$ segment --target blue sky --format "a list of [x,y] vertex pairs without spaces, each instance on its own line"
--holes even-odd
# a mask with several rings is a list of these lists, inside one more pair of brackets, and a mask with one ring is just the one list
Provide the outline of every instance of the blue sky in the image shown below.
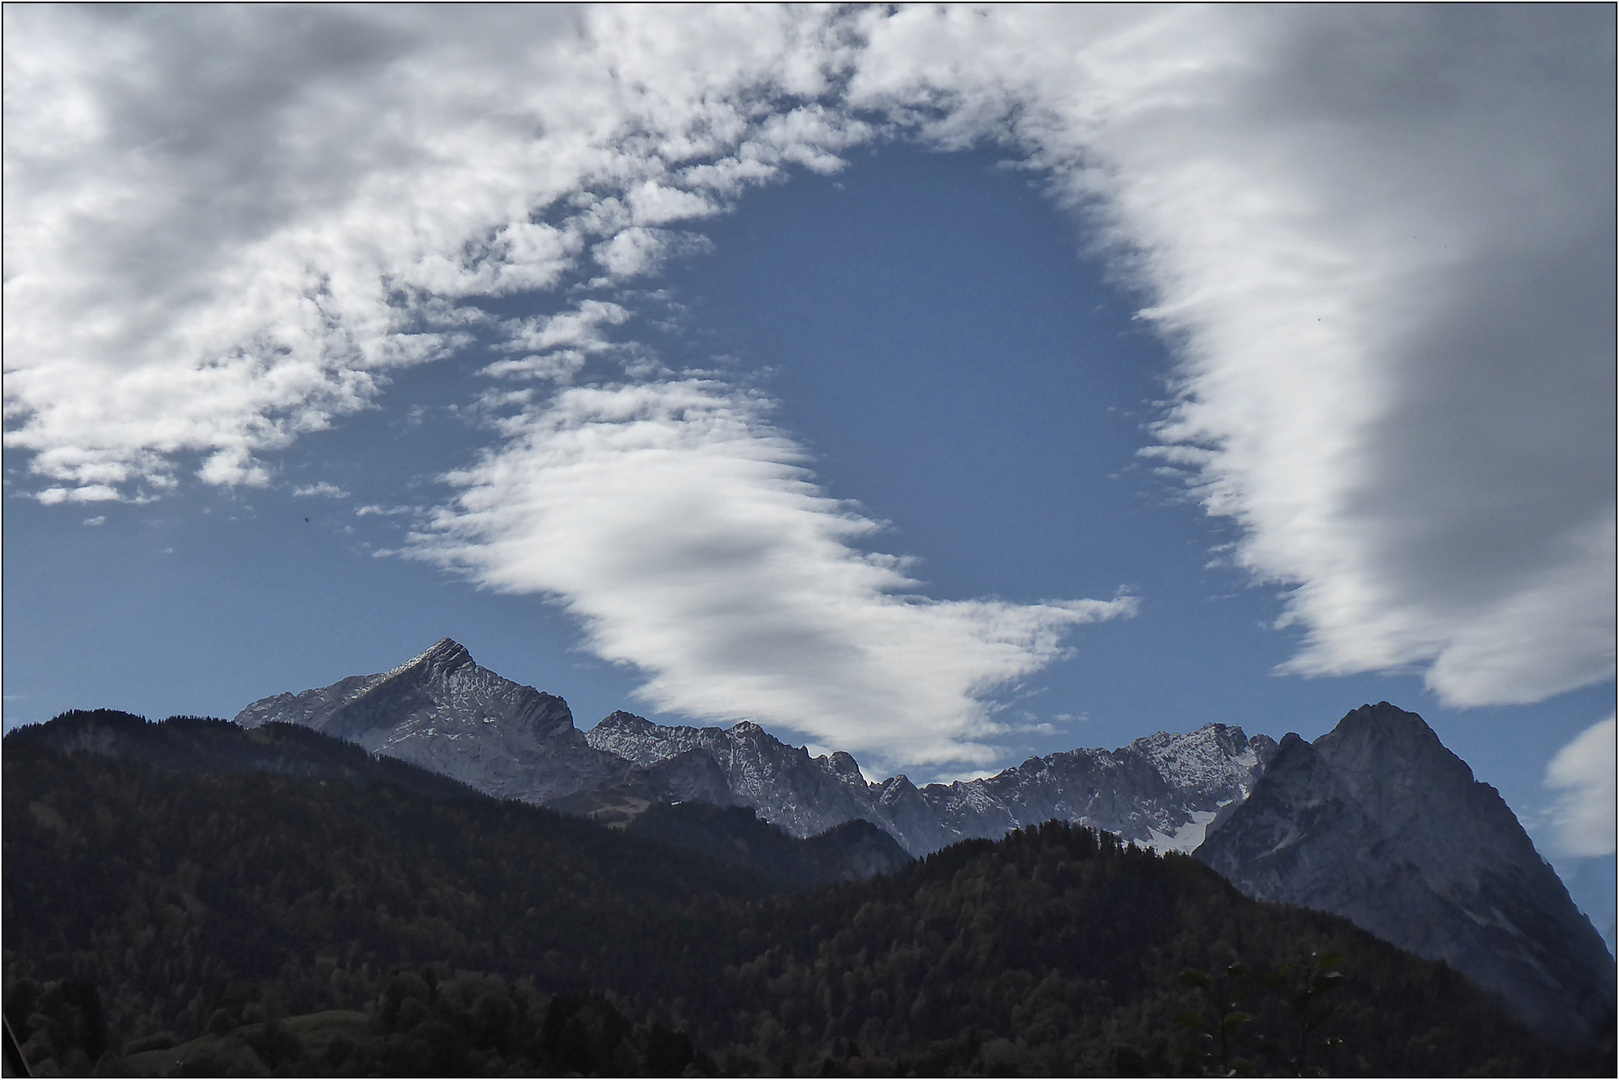
[[1610,11],[927,11],[482,12],[447,23],[434,10],[7,10],[5,725],[90,706],[230,715],[254,698],[392,666],[448,633],[494,670],[568,698],[582,727],[621,706],[667,721],[759,720],[783,737],[921,779],[992,770],[1040,753],[1222,722],[1314,738],[1359,703],[1386,699],[1420,712],[1510,803],[1567,876],[1608,874],[1581,901],[1612,920],[1613,500],[1612,60]]

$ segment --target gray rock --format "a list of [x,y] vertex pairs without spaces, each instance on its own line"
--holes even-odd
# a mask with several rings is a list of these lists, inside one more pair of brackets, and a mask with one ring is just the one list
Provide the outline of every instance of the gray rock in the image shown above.
[[805,747],[789,747],[757,725],[744,721],[728,729],[657,725],[627,712],[614,712],[585,735],[591,746],[649,769],[683,754],[701,751],[717,762],[735,803],[753,807],[762,819],[801,839],[814,836],[849,820],[867,819],[893,833],[888,822],[872,819],[870,787],[851,756],[841,753],[811,757]]
[[620,778],[627,769],[625,763],[590,746],[563,699],[508,680],[476,664],[463,646],[446,637],[423,653],[389,672],[346,678],[333,685],[296,694],[285,693],[254,702],[237,715],[234,722],[249,729],[269,721],[293,722],[358,744],[373,753],[401,759],[451,777],[489,795],[538,803]]
[[841,752],[814,757],[746,721],[727,729],[659,725],[625,712],[614,712],[587,734],[579,732],[563,699],[508,680],[477,665],[463,647],[447,638],[393,671],[344,679],[328,687],[264,698],[241,711],[235,722],[251,728],[272,720],[300,724],[449,776],[489,795],[545,803],[617,822],[654,803],[689,801],[745,805],[795,838],[810,838],[849,821],[865,820],[888,832],[911,854],[922,854],[969,837],[999,838],[1009,830],[1057,818],[1109,830],[1161,850],[1192,850],[1217,812],[1245,797],[1276,745],[1265,736],[1247,738],[1240,729],[1213,724],[1186,735],[1158,734],[1113,751],[1079,750],[1033,759],[993,777],[919,788],[904,775],[869,783],[852,756]]
[[1081,749],[1034,758],[990,778],[921,788],[921,796],[937,817],[949,841],[974,836],[997,838],[1008,830],[1058,819],[1104,829],[1156,850],[1189,852],[1203,842],[1205,830],[1222,809],[1245,800],[1275,751],[1276,743],[1266,735],[1247,737],[1240,728],[1212,723],[1188,734],[1157,733],[1117,750]]
[[1444,747],[1420,716],[1384,703],[1351,711],[1333,731],[1311,744],[1290,733],[1249,798],[1212,831],[1196,856],[1254,898],[1297,904],[1347,917],[1369,931],[1419,956],[1444,961],[1480,985],[1500,994],[1519,1017],[1550,1038],[1571,1043],[1613,1037],[1616,970],[1603,942],[1494,788],[1476,781],[1468,765]]
[[1033,759],[993,777],[918,788],[903,774],[875,784],[865,780],[854,757],[842,752],[812,758],[804,748],[789,747],[754,724],[743,722],[729,729],[662,726],[625,712],[616,712],[587,734],[590,744],[648,768],[681,754],[704,751],[720,766],[735,801],[753,807],[761,818],[800,838],[815,835],[847,820],[865,819],[889,832],[912,854],[922,854],[970,837],[998,838],[1013,829],[1057,819],[1099,827],[1161,850],[1190,851],[1202,842],[1204,829],[1221,808],[1245,798],[1276,746],[1267,736],[1246,737],[1239,728],[1212,724],[1187,735],[1152,735],[1116,751],[1078,750]]

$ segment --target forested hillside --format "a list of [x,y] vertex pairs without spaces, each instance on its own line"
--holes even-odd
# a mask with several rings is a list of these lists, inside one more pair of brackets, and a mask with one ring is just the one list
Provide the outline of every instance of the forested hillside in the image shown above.
[[1556,1050],[1505,1019],[1492,1001],[1448,969],[1407,956],[1334,917],[1249,901],[1192,858],[1158,855],[1064,824],[954,846],[887,877],[788,892],[747,871],[522,804],[410,792],[390,783],[268,773],[173,772],[84,750],[64,753],[12,734],[4,745],[4,937],[7,1017],[33,1063],[61,1071],[340,1074],[553,1072],[679,1074],[1001,1075],[1303,1073],[1415,1075],[1612,1073],[1611,1052]]

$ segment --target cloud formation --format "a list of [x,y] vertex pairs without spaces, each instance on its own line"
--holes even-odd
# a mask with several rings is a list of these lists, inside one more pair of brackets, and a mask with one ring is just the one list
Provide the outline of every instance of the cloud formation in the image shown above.
[[349,497],[349,493],[338,486],[326,481],[321,481],[314,484],[296,487],[291,494],[296,497],[323,497],[340,499]]
[[933,102],[925,129],[942,143],[998,134],[1047,171],[1056,196],[1078,209],[1178,355],[1173,401],[1148,453],[1183,471],[1203,507],[1242,526],[1234,558],[1259,580],[1287,588],[1287,622],[1304,630],[1303,646],[1283,670],[1311,676],[1418,668],[1447,704],[1527,703],[1614,674],[1614,113],[1612,9],[1236,8],[1101,11],[1058,8],[907,10],[870,20],[870,45],[850,86],[851,103],[898,111]]
[[588,14],[548,8],[389,8],[39,8],[5,9],[6,445],[27,449],[45,501],[92,501],[172,488],[185,467],[209,484],[268,484],[274,472],[264,455],[377,399],[391,369],[440,358],[470,343],[488,317],[468,299],[554,288],[585,265],[604,284],[649,273],[666,256],[702,243],[662,226],[702,218],[790,163],[830,169],[858,123],[811,104],[826,89],[829,46],[802,40],[826,32],[820,16],[780,9]]
[[1619,729],[1613,716],[1589,728],[1560,750],[1547,769],[1545,780],[1547,787],[1564,792],[1554,812],[1554,819],[1562,848],[1568,854],[1578,856],[1597,856],[1615,854],[1619,824],[1615,809],[1619,802],[1619,791],[1616,787],[1616,771],[1619,767]]
[[[873,524],[818,490],[756,396],[697,376],[662,371],[619,333],[634,315],[616,284],[655,276],[663,259],[702,250],[701,224],[795,167],[834,172],[848,147],[878,139],[1000,144],[1043,176],[1175,351],[1170,400],[1147,452],[1183,475],[1203,507],[1241,527],[1233,558],[1259,581],[1283,588],[1303,645],[1284,669],[1304,676],[1417,669],[1449,704],[1529,702],[1612,676],[1614,661],[1614,217],[1612,8],[591,8],[97,8],[6,7],[6,444],[26,451],[45,504],[152,498],[191,474],[210,484],[269,484],[276,450],[380,399],[391,371],[491,340],[498,356],[482,373],[507,385],[504,442],[468,472],[421,549],[496,587],[552,594],[581,616],[595,650],[650,672],[649,699],[704,716],[753,716],[861,747],[860,725],[889,722],[931,762],[979,755],[991,728],[982,695],[1054,658],[1061,629],[1124,606],[941,604],[913,596],[901,563],[863,553]],[[545,317],[501,321],[481,304],[514,294],[548,294]],[[936,671],[946,648],[968,660]],[[628,611],[657,603],[639,629]]]
[[982,764],[998,756],[987,741],[1003,731],[983,702],[987,695],[1055,660],[1069,627],[1133,613],[1131,597],[1022,605],[988,600],[942,602],[919,596],[900,559],[858,549],[880,526],[820,491],[804,466],[806,453],[767,422],[767,400],[710,379],[572,388],[505,422],[508,441],[473,468],[449,477],[463,492],[415,541],[414,554],[463,569],[482,585],[513,592],[548,594],[580,619],[593,653],[648,673],[642,696],[654,706],[712,720],[751,719],[866,756],[872,767]]

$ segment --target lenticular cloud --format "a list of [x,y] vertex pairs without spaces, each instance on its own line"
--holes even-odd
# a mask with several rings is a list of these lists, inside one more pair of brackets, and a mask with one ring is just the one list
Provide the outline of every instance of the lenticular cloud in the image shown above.
[[[500,588],[546,593],[579,614],[597,652],[647,671],[649,700],[698,715],[766,718],[847,746],[919,746],[912,760],[974,760],[991,730],[983,695],[1055,657],[1063,627],[1127,610],[1124,601],[1042,605],[946,604],[915,597],[899,562],[862,553],[873,524],[821,492],[748,393],[663,369],[632,341],[609,340],[635,316],[624,282],[654,282],[663,262],[703,251],[702,223],[797,169],[837,171],[849,146],[906,137],[944,148],[992,141],[1046,178],[1053,198],[1139,295],[1175,355],[1168,404],[1145,452],[1243,533],[1234,558],[1260,582],[1282,589],[1301,645],[1284,670],[1304,675],[1418,669],[1450,704],[1528,702],[1612,676],[1614,660],[1613,9],[1553,8],[914,8],[478,9],[6,8],[6,442],[24,452],[44,503],[156,498],[191,475],[210,485],[271,484],[277,449],[384,399],[390,372],[490,344],[479,380],[498,380],[516,413],[417,550]],[[545,319],[495,319],[487,298],[545,294]]]
[[860,553],[854,545],[877,530],[875,523],[822,494],[803,467],[803,451],[765,422],[765,400],[709,380],[689,380],[563,390],[551,403],[506,421],[509,441],[474,468],[449,476],[464,491],[416,541],[415,554],[467,570],[479,583],[507,591],[550,594],[581,619],[596,654],[649,673],[642,696],[657,708],[718,720],[751,719],[866,754],[871,765],[986,765],[997,756],[985,740],[998,732],[981,699],[1057,657],[1069,627],[1133,613],[1131,598],[1018,605],[995,601],[940,602],[913,594],[916,586],[893,557]]

